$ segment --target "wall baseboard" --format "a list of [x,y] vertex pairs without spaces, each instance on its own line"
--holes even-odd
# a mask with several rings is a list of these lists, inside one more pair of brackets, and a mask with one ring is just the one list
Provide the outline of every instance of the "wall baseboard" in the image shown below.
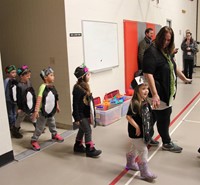
[[0,155],[0,167],[7,164],[8,163],[12,162],[14,159],[14,155],[13,151],[14,150],[10,151],[2,155]]

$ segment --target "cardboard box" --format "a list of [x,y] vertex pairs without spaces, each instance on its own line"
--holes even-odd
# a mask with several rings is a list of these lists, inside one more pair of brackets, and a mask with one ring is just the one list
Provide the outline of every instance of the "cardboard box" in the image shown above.
[[105,126],[110,124],[120,119],[121,117],[121,105],[117,105],[115,106],[110,109],[103,111],[105,110],[96,110],[96,120],[99,125]]

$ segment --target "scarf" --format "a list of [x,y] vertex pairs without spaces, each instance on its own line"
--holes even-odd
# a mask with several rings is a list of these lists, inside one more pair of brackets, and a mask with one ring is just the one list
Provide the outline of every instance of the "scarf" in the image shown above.
[[171,105],[172,101],[176,91],[175,80],[175,76],[173,63],[172,63],[170,55],[167,54],[162,51],[162,52],[164,56],[167,60],[169,65],[170,71],[170,94],[169,105]]

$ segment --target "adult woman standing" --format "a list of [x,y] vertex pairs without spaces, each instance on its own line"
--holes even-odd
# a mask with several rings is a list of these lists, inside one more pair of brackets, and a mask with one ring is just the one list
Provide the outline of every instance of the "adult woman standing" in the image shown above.
[[174,34],[173,30],[169,27],[166,26],[161,28],[161,29],[156,36],[156,38],[153,43],[145,52],[143,62],[143,71],[145,76],[148,81],[151,94],[152,98],[152,103],[153,111],[155,114],[157,122],[157,128],[163,142],[162,149],[168,151],[179,153],[182,151],[182,148],[172,142],[169,132],[170,117],[172,112],[172,100],[175,98],[177,82],[176,77],[179,76],[180,71],[176,67],[176,65],[172,57],[174,49]]
[[184,71],[184,75],[188,78],[192,79],[193,70],[194,64],[194,59],[195,55],[197,52],[198,51],[196,42],[194,40],[192,37],[190,32],[188,32],[186,33],[186,37],[183,41],[181,45],[181,49],[183,50],[183,59]]

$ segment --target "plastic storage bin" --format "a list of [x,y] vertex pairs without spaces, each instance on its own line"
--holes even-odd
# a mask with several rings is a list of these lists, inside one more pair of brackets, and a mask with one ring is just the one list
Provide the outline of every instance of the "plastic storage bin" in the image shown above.
[[121,117],[125,116],[127,113],[130,102],[132,97],[130,96],[126,96],[126,97],[125,101],[121,104]]
[[118,105],[110,109],[103,111],[105,110],[96,110],[96,120],[99,125],[105,126],[110,124],[120,119],[121,117],[121,105]]

